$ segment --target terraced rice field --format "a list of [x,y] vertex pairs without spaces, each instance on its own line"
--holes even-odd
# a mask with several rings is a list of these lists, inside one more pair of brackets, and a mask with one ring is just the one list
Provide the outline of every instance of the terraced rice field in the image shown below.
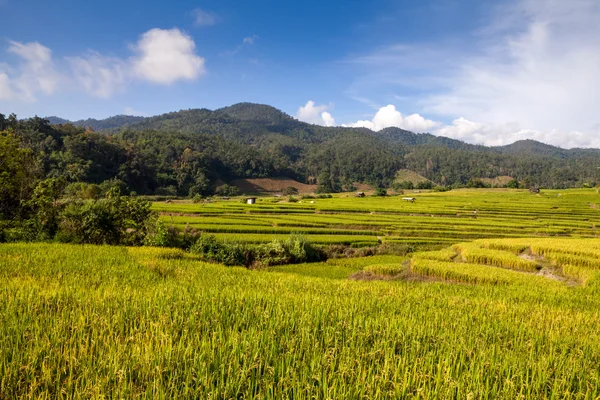
[[240,231],[235,228],[293,228],[320,243],[428,240],[439,248],[401,256],[389,255],[332,259],[319,263],[288,265],[252,270],[207,263],[180,249],[42,244],[0,244],[0,398],[126,398],[397,399],[401,398],[520,399],[595,399],[600,397],[600,239],[594,235],[599,211],[594,205],[600,196],[592,190],[576,190],[533,195],[524,192],[462,191],[447,193],[417,193],[414,205],[395,198],[336,198],[284,205],[265,198],[255,207],[229,201],[205,205],[156,203],[154,207],[181,229],[194,222],[203,230],[222,228],[216,235],[259,242],[282,231]]
[[[281,266],[256,271],[204,263],[182,250],[48,244],[0,244],[0,398],[349,398],[389,399],[406,398],[554,398],[593,399],[600,396],[600,312],[600,266],[588,264],[587,259],[600,256],[600,242],[596,239],[519,238],[482,240],[434,251],[416,253],[410,258],[386,256],[331,260],[321,263]],[[464,260],[476,249],[491,250],[486,259]],[[515,260],[534,260],[537,268],[524,270]]]
[[444,245],[491,237],[500,238],[564,236],[583,237],[599,236],[600,212],[594,205],[600,202],[600,196],[594,189],[557,191],[545,191],[541,194],[532,194],[526,191],[499,190],[459,190],[442,193],[409,193],[417,200],[413,203],[402,201],[402,196],[356,198],[343,195],[329,199],[315,199],[292,203],[270,197],[259,198],[257,204],[248,205],[236,200],[218,201],[207,204],[193,204],[188,202],[154,203],[154,209],[160,212],[164,221],[180,229],[190,229],[218,234],[217,236],[255,243],[263,242],[292,233],[301,233],[313,242],[323,244],[339,243],[343,244],[368,245],[384,242],[402,242],[420,246]]

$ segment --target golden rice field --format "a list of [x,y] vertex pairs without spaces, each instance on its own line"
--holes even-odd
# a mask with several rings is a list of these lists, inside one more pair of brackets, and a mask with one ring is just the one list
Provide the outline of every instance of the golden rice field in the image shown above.
[[353,244],[357,246],[371,246],[384,242],[402,242],[419,248],[451,244],[485,238],[509,238],[559,236],[600,237],[600,209],[600,196],[595,189],[561,190],[548,190],[534,195],[525,190],[491,189],[464,189],[441,193],[423,192],[407,192],[405,196],[416,197],[415,203],[403,201],[401,196],[357,198],[352,194],[338,195],[330,199],[306,199],[293,203],[271,197],[259,198],[255,205],[247,205],[238,200],[214,201],[208,204],[194,204],[188,201],[168,203],[153,203],[165,223],[181,230],[186,229],[212,233],[219,237],[251,243],[265,242],[298,232],[316,244]]
[[[209,264],[182,250],[53,244],[0,244],[0,399],[29,398],[160,398],[359,399],[439,398],[492,399],[594,399],[600,397],[600,242],[593,227],[600,211],[590,205],[597,194],[591,191],[564,191],[539,200],[529,193],[465,192],[420,195],[414,204],[404,204],[394,199],[332,199],[316,200],[309,214],[316,218],[374,217],[361,220],[374,230],[396,232],[376,237],[403,239],[401,228],[376,224],[387,218],[408,224],[413,217],[415,230],[425,220],[449,233],[439,250],[419,251],[406,257],[389,255],[334,259],[319,263],[281,266],[252,270]],[[179,214],[225,221],[239,217],[260,222],[286,216],[272,212],[247,214],[243,204],[174,204],[155,206],[190,209]],[[457,235],[466,225],[442,226],[449,219],[489,225],[523,226],[523,236],[492,235],[467,241]],[[477,207],[477,218],[456,216],[459,206]],[[361,230],[358,225],[331,224],[324,229]],[[362,211],[324,212],[323,208],[340,210],[353,204]],[[536,231],[546,224],[561,234]],[[258,206],[284,207],[264,200]],[[453,217],[441,217],[444,207]],[[366,235],[345,235],[360,240]],[[435,217],[424,218],[425,210]]]

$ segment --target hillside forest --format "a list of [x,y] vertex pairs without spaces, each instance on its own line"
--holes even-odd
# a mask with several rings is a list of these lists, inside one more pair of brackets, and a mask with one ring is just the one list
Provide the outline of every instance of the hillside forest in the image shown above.
[[398,169],[412,170],[443,187],[482,186],[481,179],[509,176],[522,187],[570,188],[596,184],[600,179],[600,149],[564,149],[529,140],[502,147],[485,147],[425,133],[418,134],[396,128],[389,128],[376,132],[362,128],[324,127],[301,122],[270,106],[247,103],[241,103],[218,110],[192,109],[146,118],[142,117],[118,116],[102,120],[91,119],[71,122],[57,117],[20,119],[15,115],[0,115],[0,157],[1,201],[5,203],[12,197],[25,196],[35,188],[36,182],[49,178],[60,179],[71,190],[106,191],[115,185],[125,194],[182,196],[211,195],[220,186],[237,178],[286,177],[306,183],[318,184],[321,192],[352,191],[355,183],[366,183],[378,188],[391,187]]

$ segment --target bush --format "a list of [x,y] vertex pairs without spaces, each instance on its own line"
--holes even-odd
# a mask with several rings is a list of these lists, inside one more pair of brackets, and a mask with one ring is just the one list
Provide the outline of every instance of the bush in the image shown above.
[[433,188],[433,182],[429,181],[421,181],[420,183],[419,181],[415,187],[415,188],[421,190],[428,190]]
[[387,191],[385,189],[381,188],[377,188],[375,191],[374,196],[378,196],[382,197],[387,196]]
[[414,189],[414,186],[412,182],[410,181],[404,181],[402,182],[394,182],[392,185],[392,189],[397,192],[404,190],[410,190]]
[[299,201],[298,200],[297,198],[292,196],[288,196],[287,201],[291,203],[295,203]]
[[237,196],[241,194],[241,191],[237,187],[226,184],[223,185],[218,187],[215,192],[217,195],[227,197],[232,197]]
[[220,241],[213,235],[208,235],[202,234],[190,248],[190,252],[197,254],[206,260],[221,263],[227,266],[249,266],[252,261],[252,254],[250,249],[244,245],[236,242],[228,242]]
[[443,192],[450,191],[451,189],[450,187],[446,186],[435,186],[434,188],[433,186],[433,191],[436,192]]
[[520,185],[518,180],[514,179],[511,179],[507,184],[507,188],[509,188],[518,189]]
[[466,187],[469,188],[487,188],[491,187],[491,185],[486,183],[479,179],[472,178],[467,182]]
[[108,244],[139,245],[143,243],[148,231],[148,221],[153,214],[150,208],[150,203],[139,198],[120,196],[118,188],[112,188],[104,199],[87,201],[74,201],[68,204],[62,214],[57,238],[62,241],[78,243],[99,244]]
[[203,197],[199,194],[195,194],[192,198],[192,202],[195,203],[200,203],[203,199]]
[[288,186],[290,187],[287,187],[282,190],[282,194],[285,196],[298,195],[299,193],[298,189],[292,186]]
[[291,236],[284,240],[276,239],[270,242],[253,247],[248,246],[244,244],[232,241],[220,241],[213,235],[208,235],[202,234],[190,248],[190,252],[200,255],[205,260],[221,263],[228,266],[264,267],[268,266],[307,262],[320,261],[326,259],[324,253],[315,248],[300,236]]
[[180,245],[177,230],[172,227],[167,227],[163,221],[157,218],[148,224],[148,231],[146,236],[144,240],[144,245],[148,246],[165,247],[180,247]]
[[326,199],[334,197],[330,194],[318,194],[316,197],[319,199]]

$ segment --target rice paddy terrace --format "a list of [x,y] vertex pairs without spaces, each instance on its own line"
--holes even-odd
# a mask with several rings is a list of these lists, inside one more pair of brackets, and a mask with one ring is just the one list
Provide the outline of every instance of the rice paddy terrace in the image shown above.
[[600,195],[593,189],[582,190],[544,191],[540,194],[532,194],[527,191],[505,190],[461,190],[439,193],[414,193],[406,194],[416,199],[415,203],[402,200],[403,196],[357,198],[353,196],[337,197],[329,199],[306,199],[293,203],[271,197],[259,198],[256,204],[250,205],[234,200],[226,200],[205,204],[193,204],[188,202],[154,203],[154,209],[160,212],[164,221],[180,229],[186,228],[214,234],[219,237],[254,243],[264,242],[292,233],[301,233],[314,243],[327,244],[337,243],[358,246],[366,246],[384,242],[401,242],[416,245],[442,245],[483,238],[497,238],[554,236],[596,237],[600,223],[600,211],[596,205],[600,200]]
[[438,246],[438,250],[417,251],[405,257],[392,255],[332,259],[319,263],[288,265],[252,270],[203,262],[195,255],[179,249],[43,244],[0,244],[0,398],[290,398],[335,399],[340,398],[595,399],[600,396],[600,242],[596,235],[598,193],[592,190],[571,190],[536,195],[517,191],[459,191],[447,193],[415,193],[416,203],[407,203],[398,198],[344,198],[305,200],[301,203],[285,203],[265,198],[252,206],[229,200],[202,205],[188,203],[154,204],[164,218],[184,230],[186,226],[259,243],[291,229],[321,243],[373,243],[387,240]]

